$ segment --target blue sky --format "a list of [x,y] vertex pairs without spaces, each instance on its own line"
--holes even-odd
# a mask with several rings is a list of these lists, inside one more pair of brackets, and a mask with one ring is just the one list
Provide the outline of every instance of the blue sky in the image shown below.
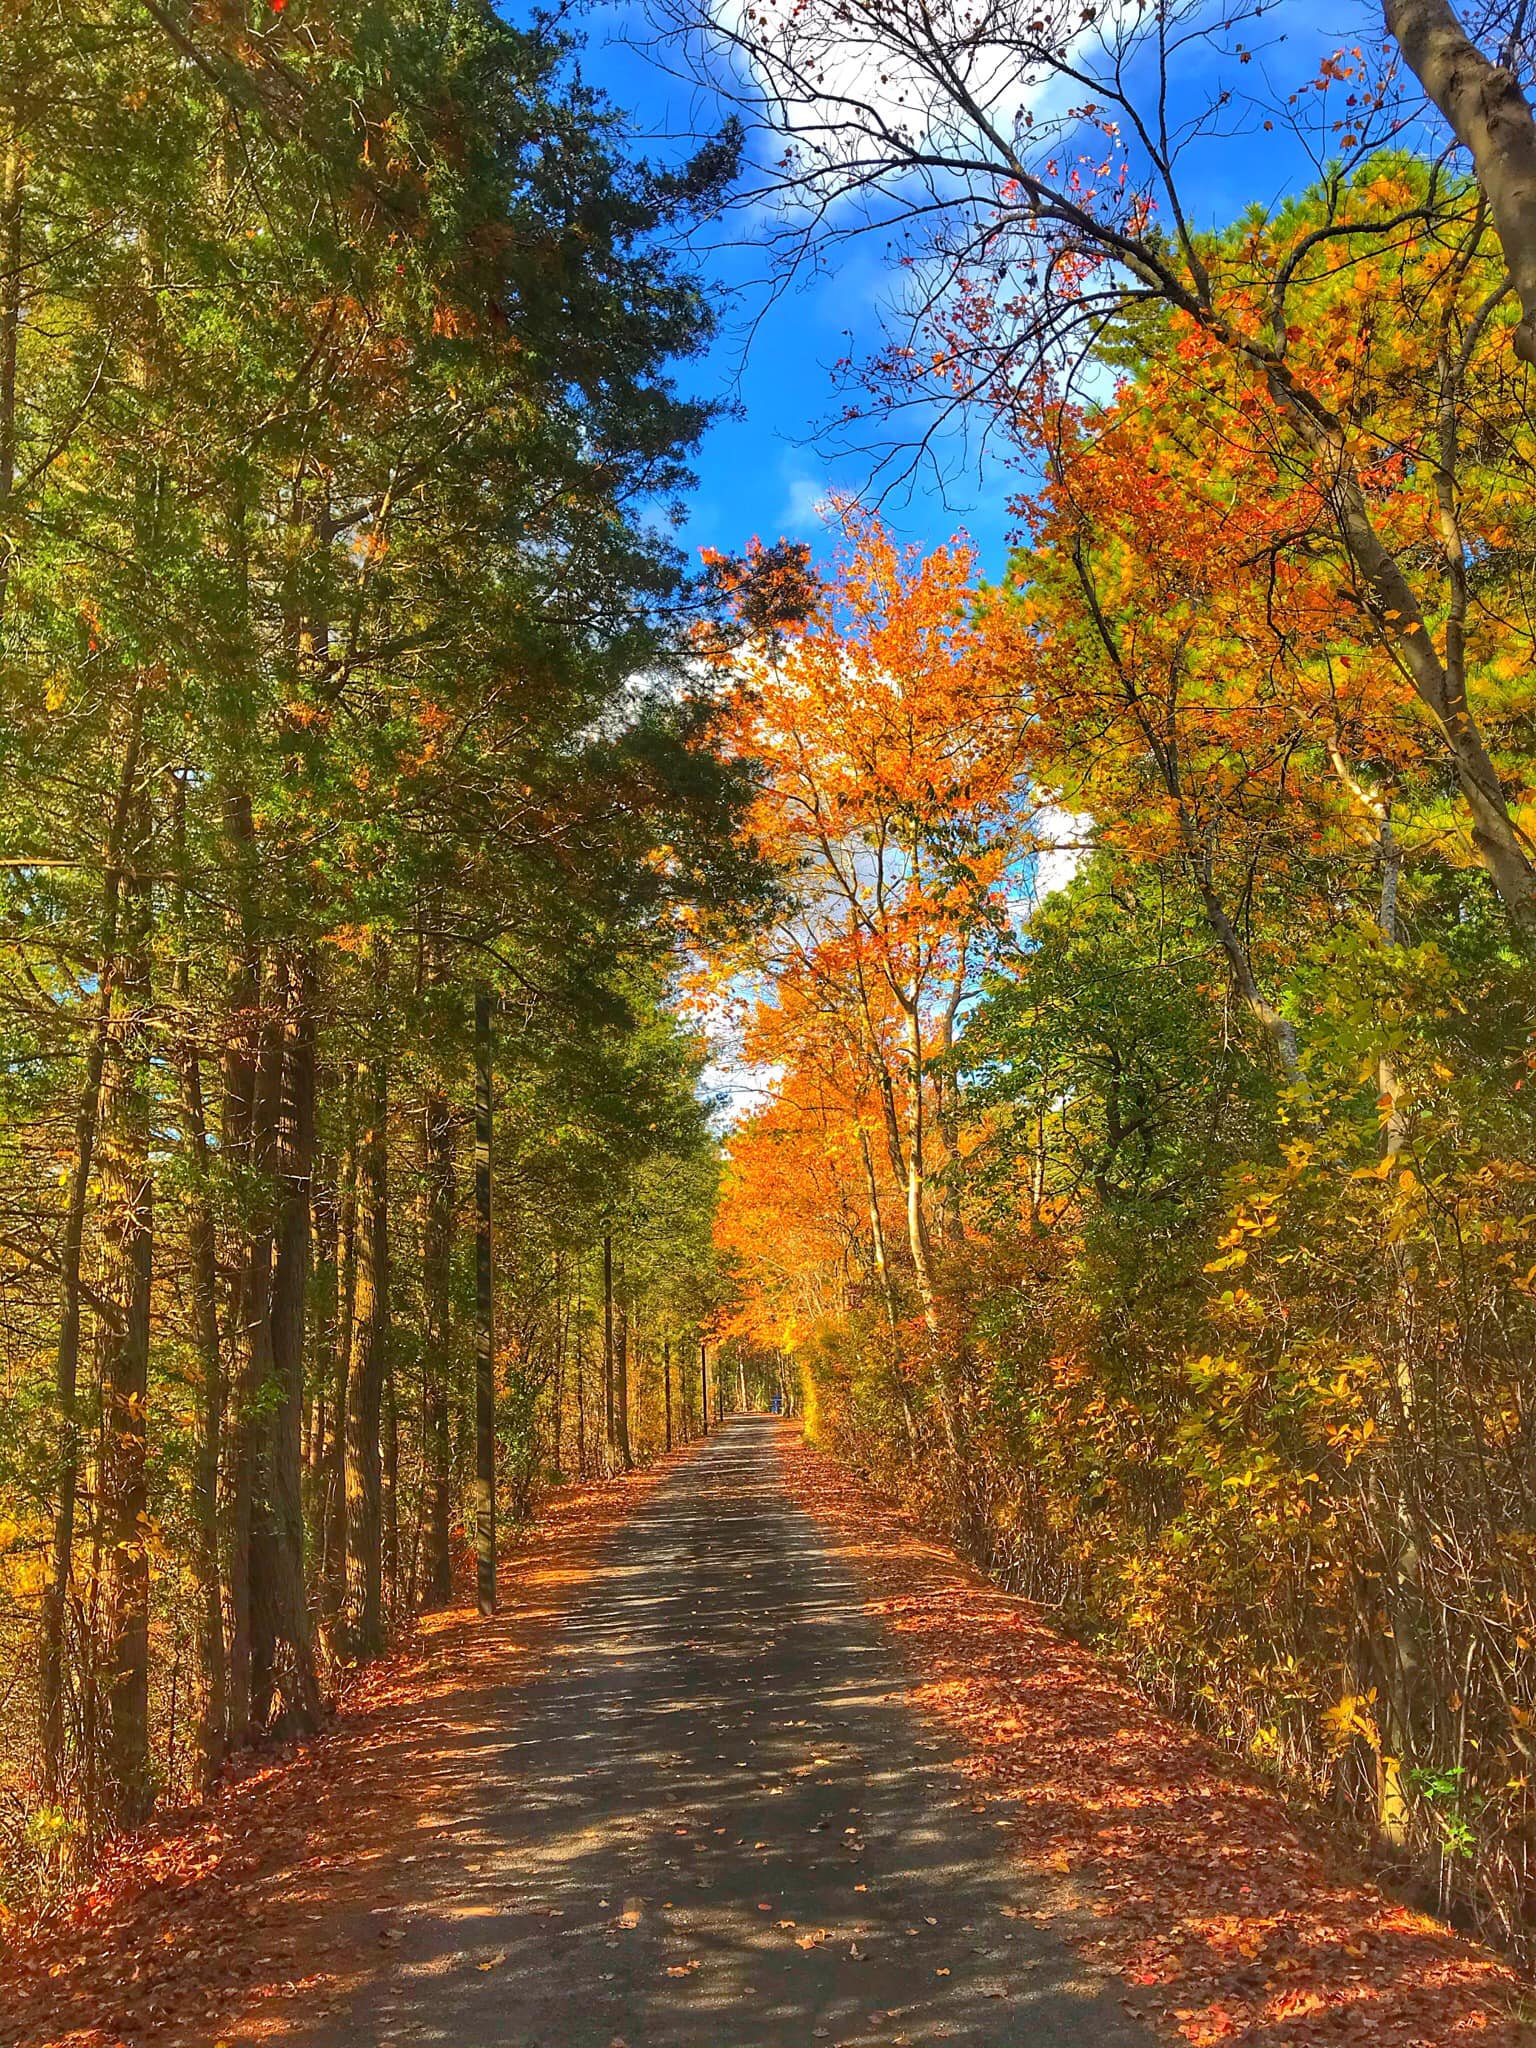
[[[815,508],[832,487],[862,495],[870,484],[870,457],[836,446],[826,427],[837,400],[831,367],[845,352],[862,353],[875,343],[892,275],[877,241],[841,253],[834,274],[809,277],[772,304],[762,287],[764,257],[747,239],[750,223],[740,219],[699,253],[708,284],[726,294],[721,334],[708,358],[685,367],[684,380],[695,391],[738,404],[741,416],[717,422],[697,463],[700,480],[681,537],[691,553],[705,544],[738,551],[753,534],[827,542]],[[566,19],[586,40],[580,68],[627,115],[638,148],[673,157],[716,128],[726,109],[675,75],[676,55],[654,50],[643,6],[607,3]],[[932,546],[963,527],[979,548],[983,573],[996,576],[1005,563],[1010,480],[1003,466],[955,442],[949,450],[943,479],[930,475],[884,499],[884,514],[904,537]],[[1255,120],[1249,136],[1205,145],[1191,161],[1188,188],[1206,225],[1220,225],[1253,200],[1273,202],[1305,180],[1308,166],[1294,137],[1264,134]],[[1271,88],[1284,92],[1312,76],[1324,54],[1366,37],[1379,14],[1362,6],[1284,0],[1269,23],[1265,67]],[[1192,76],[1178,83],[1193,97],[1203,82]]]

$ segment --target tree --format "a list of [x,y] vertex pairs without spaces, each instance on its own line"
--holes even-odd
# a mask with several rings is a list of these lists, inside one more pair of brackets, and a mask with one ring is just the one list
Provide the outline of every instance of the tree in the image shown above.
[[[1088,17],[1078,7],[1004,5],[978,30],[962,10],[886,0],[858,5],[771,6],[738,19],[686,1],[675,10],[762,123],[789,139],[783,166],[760,197],[783,207],[780,248],[791,263],[810,245],[878,223],[908,243],[902,264],[912,292],[898,333],[871,370],[876,418],[899,423],[913,406],[961,411],[1010,439],[1040,377],[1083,362],[1127,307],[1158,313],[1260,401],[1277,443],[1316,493],[1343,561],[1340,619],[1361,620],[1413,689],[1459,794],[1477,856],[1519,932],[1536,916],[1536,868],[1486,733],[1462,646],[1470,555],[1457,501],[1469,377],[1503,355],[1510,286],[1480,264],[1489,211],[1478,192],[1432,168],[1406,181],[1372,174],[1373,161],[1408,119],[1393,72],[1358,52],[1329,53],[1279,115],[1301,125],[1318,107],[1339,149],[1306,219],[1255,220],[1226,242],[1199,232],[1181,171],[1191,136],[1225,129],[1265,6],[1217,11],[1200,0]],[[1381,431],[1375,406],[1350,403],[1353,391],[1391,389],[1386,363],[1405,330],[1377,337],[1369,322],[1344,358],[1327,327],[1301,315],[1298,301],[1361,260],[1388,263],[1407,242],[1451,251],[1434,339],[1438,429],[1415,452],[1439,504],[1433,544],[1416,550],[1380,516]],[[1178,126],[1167,114],[1175,74],[1196,67],[1216,80],[1204,103]],[[1506,180],[1498,202],[1512,221],[1522,119],[1514,86],[1505,96]],[[1446,9],[1403,9],[1398,25],[1444,18]],[[1273,126],[1277,116],[1254,98],[1251,115]],[[1460,289],[1475,274],[1483,288],[1467,301]]]
[[858,1076],[853,1088],[870,1102],[889,1166],[902,1190],[910,1265],[925,1316],[936,1316],[934,1187],[942,1187],[938,1227],[946,1237],[958,1232],[963,1161],[956,1142],[951,1054],[958,1021],[984,970],[1009,940],[1009,890],[1030,847],[1015,668],[1020,644],[1005,607],[978,618],[971,553],[961,544],[919,560],[900,551],[878,519],[850,505],[843,512],[845,553],[820,605],[786,647],[763,638],[728,656],[734,675],[730,742],[755,764],[760,785],[746,828],[786,878],[786,907],[748,957],[776,1014],[759,1028],[820,1028]]
[[[7,1114],[0,1186],[22,1374],[0,1443],[0,1520],[22,1531],[15,1594],[35,1622],[36,1660],[6,1639],[5,1696],[35,1727],[40,1841],[85,1843],[187,1787],[182,1644],[194,1649],[196,1779],[206,1784],[230,1746],[314,1722],[340,1649],[370,1654],[426,1591],[445,1597],[454,1564],[470,1304],[453,1148],[469,1112],[474,990],[524,1012],[494,1081],[554,1113],[575,1079],[529,1046],[583,1038],[589,1100],[609,1097],[624,1060],[615,1018],[640,1031],[659,1000],[618,986],[660,971],[688,922],[756,886],[735,838],[742,786],[712,748],[712,710],[683,672],[694,595],[662,518],[710,410],[677,392],[673,366],[704,342],[711,314],[677,247],[679,227],[716,205],[737,153],[731,131],[673,169],[643,164],[548,28],[516,29],[479,4],[330,0],[258,22],[101,0],[84,9],[22,8],[0,98],[0,695],[5,713],[0,1022]],[[543,1284],[498,1240],[492,1284]],[[551,1177],[556,1207],[593,1167]]]

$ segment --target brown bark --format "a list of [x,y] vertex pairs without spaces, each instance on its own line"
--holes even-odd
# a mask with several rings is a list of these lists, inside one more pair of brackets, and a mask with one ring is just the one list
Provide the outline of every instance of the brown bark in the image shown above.
[[[381,1422],[389,1325],[387,1122],[387,1066],[382,1042],[375,1042],[358,1066],[360,1130],[356,1240],[356,1263],[348,1401],[345,1482],[346,1512],[346,1642],[352,1656],[369,1659],[383,1650]],[[380,1041],[385,1019],[375,1020]]]
[[1514,334],[1515,353],[1525,362],[1536,362],[1536,118],[1513,70],[1486,57],[1466,33],[1453,7],[1444,0],[1384,0],[1384,23],[1427,94],[1470,155],[1521,304],[1522,318]]
[[619,1295],[615,1304],[614,1399],[617,1450],[621,1469],[628,1472],[633,1466],[630,1431],[629,1354],[629,1318],[627,1301],[624,1296],[624,1276],[621,1262],[619,1273]]
[[337,1291],[334,1384],[332,1395],[333,1427],[325,1478],[325,1517],[320,1608],[326,1623],[333,1626],[343,1610],[345,1600],[347,1423],[356,1290],[357,1206],[357,1070],[354,1062],[346,1066],[343,1087],[344,1145],[338,1201]]
[[490,991],[482,988],[475,995],[476,1123],[475,1175],[476,1273],[475,1468],[473,1500],[477,1603],[482,1615],[496,1610],[496,1494],[492,1197],[493,1113],[493,1057]]
[[[222,1588],[219,1552],[218,1483],[226,1388],[219,1315],[217,1248],[211,1182],[212,1170],[202,1078],[201,1054],[190,1014],[190,962],[184,937],[175,966],[174,989],[179,1012],[175,1034],[175,1059],[188,1174],[185,1223],[194,1346],[199,1366],[197,1449],[193,1476],[194,1558],[197,1598],[194,1645],[193,1778],[198,1791],[207,1790],[223,1761],[226,1739],[226,1694]],[[186,934],[185,775],[175,780],[175,832],[178,924]]]
[[301,957],[283,963],[284,996],[276,1134],[277,1221],[269,1305],[271,1393],[263,1402],[266,1413],[259,1496],[253,1503],[252,1592],[252,1720],[255,1727],[306,1731],[318,1725],[319,1701],[305,1592],[301,1445],[307,1299],[311,1248],[311,1202],[316,1136],[316,986],[311,963]]
[[399,1476],[400,1467],[398,1382],[393,1357],[387,1355],[381,1413],[381,1565],[384,1607],[388,1623],[392,1624],[400,1613],[403,1585],[400,1527]]
[[59,1805],[64,1791],[65,1746],[64,1727],[65,1640],[73,1558],[79,1451],[77,1393],[81,1331],[83,1249],[87,1202],[100,1115],[102,1082],[116,986],[121,969],[118,948],[125,845],[137,789],[143,718],[143,691],[136,687],[130,704],[122,764],[106,838],[98,945],[98,986],[77,1107],[73,1159],[60,1248],[61,1310],[55,1353],[55,1385],[61,1437],[49,1570],[43,1598],[40,1656],[40,1707],[45,1791],[51,1803]]
[[[227,1728],[230,1742],[238,1746],[248,1735],[250,1712],[250,1540],[256,1449],[253,1415],[257,1390],[265,1377],[270,1240],[259,1215],[242,1218],[241,1236],[230,1257],[229,1351],[230,1355],[229,1478],[227,1510],[229,1629],[226,1675]],[[263,1075],[270,1093],[274,1067],[263,1033],[261,963],[255,928],[255,825],[249,793],[237,787],[226,792],[222,806],[223,851],[233,879],[233,900],[228,914],[221,1086],[221,1150],[228,1169],[237,1182],[257,1165],[258,1125],[266,1123]]]
[[612,1240],[611,1233],[605,1233],[602,1248],[604,1326],[603,1370],[605,1416],[605,1448],[611,1456],[616,1440],[616,1362]]
[[448,1392],[451,1270],[455,1205],[454,1136],[447,1095],[436,1089],[428,1095],[423,1118],[423,1278],[425,1315],[424,1408],[426,1483],[423,1605],[440,1608],[451,1600],[451,1475]]
[[155,1799],[149,1747],[149,1560],[151,1539],[147,1486],[147,1408],[153,1237],[153,1176],[150,1158],[150,1111],[143,1075],[149,979],[148,958],[149,891],[146,882],[131,877],[126,892],[128,934],[103,1076],[100,1175],[102,1206],[100,1291],[105,1311],[99,1333],[102,1397],[99,1523],[102,1536],[102,1622],[99,1661],[104,1741],[98,1820],[108,1832],[135,1826],[147,1816]]
[[18,446],[17,369],[23,302],[22,224],[23,220],[24,160],[19,139],[14,134],[7,139],[0,168],[0,615],[4,614],[15,542],[7,531],[14,492]]

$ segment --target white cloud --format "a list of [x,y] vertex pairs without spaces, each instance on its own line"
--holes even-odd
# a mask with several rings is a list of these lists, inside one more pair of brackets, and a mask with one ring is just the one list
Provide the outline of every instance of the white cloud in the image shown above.
[[[849,153],[866,155],[868,138],[881,131],[912,146],[936,141],[982,143],[984,156],[994,152],[968,106],[996,133],[1011,137],[1027,115],[1049,123],[1089,96],[1082,83],[1100,69],[1111,72],[1129,40],[1146,30],[1146,0],[1111,0],[1088,22],[1075,0],[1000,0],[983,29],[971,0],[799,0],[705,0],[722,37],[748,65],[772,105],[774,125],[829,163]],[[900,46],[908,37],[943,54],[944,70],[918,62]],[[1074,76],[1063,77],[1062,64],[1070,63]]]
[[1030,876],[1031,888],[1025,911],[1026,915],[1049,895],[1066,887],[1080,869],[1092,847],[1092,819],[1088,813],[1077,813],[1047,802],[1036,813],[1033,827],[1041,845]]
[[781,526],[788,538],[805,538],[809,529],[827,524],[830,494],[829,486],[824,476],[812,474],[795,462],[785,464],[785,490],[780,517]]

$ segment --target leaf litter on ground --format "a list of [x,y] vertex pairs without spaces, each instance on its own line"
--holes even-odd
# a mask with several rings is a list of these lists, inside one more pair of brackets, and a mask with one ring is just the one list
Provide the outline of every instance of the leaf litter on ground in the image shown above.
[[[231,1767],[207,1804],[173,1810],[107,1849],[94,1880],[39,1926],[14,1932],[0,1951],[0,2042],[7,2048],[207,2048],[281,2039],[292,2017],[340,2000],[371,1964],[328,1936],[344,1919],[391,1908],[390,1872],[452,1834],[459,1820],[431,1768],[448,1702],[472,1688],[527,1680],[550,1652],[558,1620],[590,1577],[600,1545],[683,1452],[624,1478],[555,1490],[499,1569],[499,1614],[486,1620],[468,1603],[422,1618],[401,1648],[348,1681],[329,1726],[311,1741],[253,1752]],[[375,1959],[404,1934],[385,1918],[373,1943]]]
[[1351,1873],[1320,1827],[1306,1827],[1278,1791],[1193,1730],[1151,1707],[1129,1682],[1051,1626],[1042,1609],[997,1587],[925,1534],[831,1456],[787,1430],[781,1440],[782,1467],[791,1496],[818,1523],[904,1651],[913,1701],[943,1725],[981,1809],[1001,1801],[1013,1850],[1028,1877],[1016,1916],[1053,1923],[1090,1965],[1121,1977],[1134,2008],[1171,2042],[1214,2048],[1527,2048],[1532,2036],[1517,2014],[1523,1987],[1512,1969],[1490,1952]]

